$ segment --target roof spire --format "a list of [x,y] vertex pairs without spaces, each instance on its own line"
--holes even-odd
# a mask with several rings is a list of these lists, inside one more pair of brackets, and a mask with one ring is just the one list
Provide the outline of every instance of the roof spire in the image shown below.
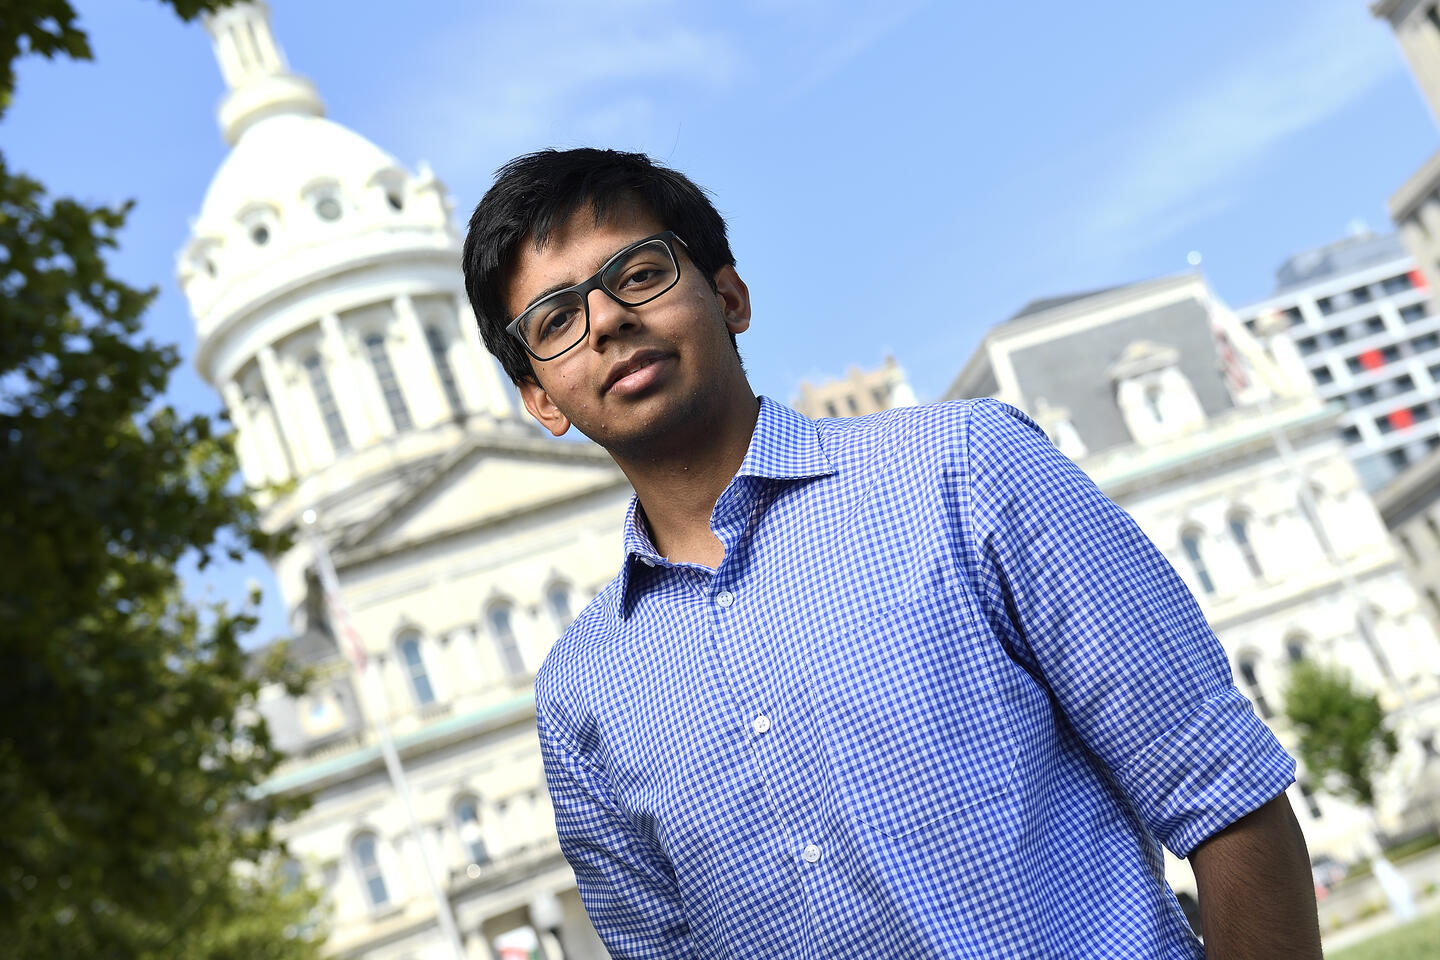
[[233,145],[247,128],[268,117],[283,114],[324,116],[324,105],[311,81],[290,72],[283,53],[272,35],[268,6],[261,0],[246,0],[203,18],[229,91],[218,109],[218,119],[227,142]]

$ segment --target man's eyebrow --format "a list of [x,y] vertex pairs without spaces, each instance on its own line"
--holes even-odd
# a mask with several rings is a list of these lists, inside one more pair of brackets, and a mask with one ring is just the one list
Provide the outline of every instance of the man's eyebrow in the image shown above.
[[615,256],[640,241],[630,241],[601,257],[584,279],[571,282],[559,282],[546,287],[529,301],[517,316],[522,314],[547,297],[583,282],[591,277]]

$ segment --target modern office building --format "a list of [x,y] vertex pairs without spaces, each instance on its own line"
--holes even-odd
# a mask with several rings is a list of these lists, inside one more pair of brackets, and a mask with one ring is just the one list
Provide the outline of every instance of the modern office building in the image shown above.
[[1368,491],[1374,493],[1409,465],[1440,445],[1440,316],[1429,308],[1427,281],[1399,236],[1358,231],[1344,239],[1291,257],[1277,270],[1274,294],[1235,312],[1252,332],[1267,316],[1277,315],[1287,321],[1290,335],[1321,398],[1344,406],[1338,425],[1348,453]]

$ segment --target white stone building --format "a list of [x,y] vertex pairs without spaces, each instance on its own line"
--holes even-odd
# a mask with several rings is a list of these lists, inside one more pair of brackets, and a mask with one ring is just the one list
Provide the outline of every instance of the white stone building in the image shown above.
[[887,355],[881,367],[864,371],[852,365],[845,376],[815,383],[801,381],[793,402],[795,409],[813,419],[860,416],[898,407],[915,405],[918,401],[905,373],[893,356]]
[[[341,650],[351,644],[318,595],[311,551],[303,543],[272,561],[297,639],[293,655],[316,666],[322,682],[300,701],[271,690],[259,706],[290,760],[263,790],[314,793],[314,805],[286,831],[293,854],[333,907],[330,951],[336,956],[452,960],[422,863],[427,850],[469,958],[497,957],[508,938],[555,960],[603,957],[555,840],[534,727],[532,673],[573,614],[614,574],[628,485],[608,457],[592,445],[545,440],[519,409],[512,389],[480,344],[461,285],[458,235],[444,188],[424,166],[414,174],[366,139],[326,118],[314,86],[288,71],[262,3],[242,3],[206,20],[228,90],[218,115],[231,152],[215,175],[179,260],[180,280],[198,325],[198,369],[221,393],[237,428],[239,456],[248,482],[262,488],[267,528],[294,528],[304,509],[316,509],[367,666],[361,683]],[[382,715],[391,726],[413,795],[420,844],[386,772],[373,731]]]
[[[1336,429],[1343,409],[1316,396],[1306,367],[1283,330],[1259,342],[1213,294],[1201,276],[1188,274],[1034,303],[988,333],[947,392],[947,399],[991,395],[1027,410],[1112,499],[1128,511],[1189,584],[1230,657],[1236,682],[1286,745],[1294,742],[1281,714],[1288,665],[1304,657],[1338,661],[1379,694],[1391,711],[1410,703],[1403,729],[1435,728],[1440,644],[1371,499],[1362,488]],[[1314,855],[1328,853],[1350,861],[1359,855],[1368,830],[1362,813],[1315,790],[1303,771],[1290,796]],[[1381,826],[1397,829],[1423,751],[1413,735],[1385,785]],[[1372,612],[1375,637],[1361,627],[1357,597],[1344,588],[1349,577]],[[1172,860],[1172,882],[1179,888],[1192,887],[1187,868]],[[1233,358],[1234,379],[1222,376],[1220,354]],[[1281,455],[1276,437],[1293,449],[1293,459]],[[1306,484],[1313,509],[1300,494]]]

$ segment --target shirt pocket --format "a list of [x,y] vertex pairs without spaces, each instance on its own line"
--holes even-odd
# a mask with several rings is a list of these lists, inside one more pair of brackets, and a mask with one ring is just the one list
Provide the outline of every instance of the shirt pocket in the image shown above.
[[892,837],[903,836],[1011,789],[1019,748],[998,677],[1004,652],[985,622],[955,587],[933,588],[866,618],[825,632],[809,655],[814,704],[841,800],[856,819]]

